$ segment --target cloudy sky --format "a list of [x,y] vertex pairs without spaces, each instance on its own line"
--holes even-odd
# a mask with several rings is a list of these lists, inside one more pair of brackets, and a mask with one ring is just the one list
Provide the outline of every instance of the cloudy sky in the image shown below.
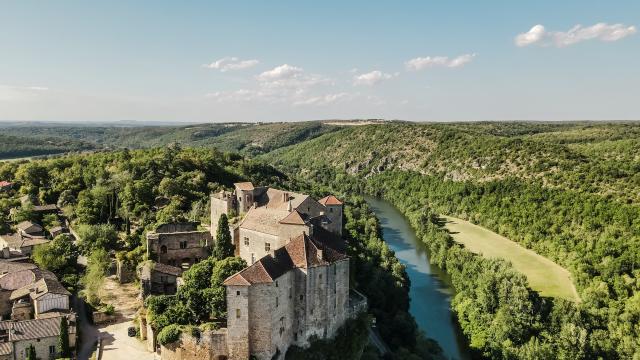
[[114,121],[118,120],[201,121],[262,121],[367,118],[403,119],[421,121],[485,120],[640,119],[640,1],[434,1],[269,1],[21,1],[3,1],[0,6],[0,120]]

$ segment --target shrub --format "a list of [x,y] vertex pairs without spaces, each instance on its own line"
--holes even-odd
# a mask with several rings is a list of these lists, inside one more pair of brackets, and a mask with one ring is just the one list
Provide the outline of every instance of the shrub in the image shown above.
[[175,324],[171,324],[163,328],[158,334],[157,339],[160,344],[164,345],[176,342],[180,339],[180,336],[182,331],[180,326]]

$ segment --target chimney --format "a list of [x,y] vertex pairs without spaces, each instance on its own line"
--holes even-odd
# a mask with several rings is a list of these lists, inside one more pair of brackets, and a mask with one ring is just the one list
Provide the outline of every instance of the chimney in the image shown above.
[[292,212],[292,205],[291,200],[288,200],[287,210],[288,212]]
[[283,192],[283,201],[285,202],[289,201],[289,193],[287,192]]

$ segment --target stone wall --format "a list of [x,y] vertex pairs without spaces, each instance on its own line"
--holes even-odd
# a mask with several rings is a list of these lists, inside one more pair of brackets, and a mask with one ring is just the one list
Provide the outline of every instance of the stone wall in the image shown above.
[[128,263],[121,260],[116,260],[116,276],[118,280],[121,284],[125,283],[129,283],[135,281],[136,275],[135,268],[132,268]]
[[[239,232],[239,237],[238,241],[239,245],[239,256],[246,261],[249,266],[255,262],[269,253],[265,251],[265,244],[269,243],[271,247],[270,253],[272,254],[278,243],[278,237],[274,235],[264,233],[246,229],[240,227]],[[249,238],[249,246],[245,245],[245,238]]]
[[226,290],[228,315],[227,316],[227,328],[228,334],[227,339],[229,355],[231,359],[249,359],[249,314],[247,310],[249,309],[249,286],[227,286]]
[[212,194],[210,198],[211,206],[210,212],[211,224],[210,231],[212,236],[215,242],[215,237],[217,232],[219,219],[222,214],[229,215],[230,211],[235,210],[235,199],[233,194],[229,192],[220,192],[222,193]]
[[161,345],[161,360],[219,360],[228,358],[227,343],[227,332],[225,328],[219,330],[211,330],[202,332],[198,338],[186,333],[182,333],[180,340],[175,343],[165,345]]
[[[159,233],[151,233],[147,234],[147,245],[150,258],[156,258],[158,262],[178,267],[183,263],[190,265],[208,257],[210,252],[209,250],[212,243],[212,238],[210,233],[206,231],[195,231],[191,232]],[[180,243],[186,241],[186,247],[182,249]]]

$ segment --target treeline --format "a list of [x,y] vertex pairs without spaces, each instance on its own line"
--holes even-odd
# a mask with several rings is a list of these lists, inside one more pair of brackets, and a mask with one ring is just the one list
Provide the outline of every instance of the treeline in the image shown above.
[[0,159],[7,159],[27,157],[46,155],[57,154],[66,152],[88,150],[93,148],[90,144],[83,142],[71,140],[53,138],[49,137],[43,138],[36,138],[25,136],[11,136],[0,133]]

